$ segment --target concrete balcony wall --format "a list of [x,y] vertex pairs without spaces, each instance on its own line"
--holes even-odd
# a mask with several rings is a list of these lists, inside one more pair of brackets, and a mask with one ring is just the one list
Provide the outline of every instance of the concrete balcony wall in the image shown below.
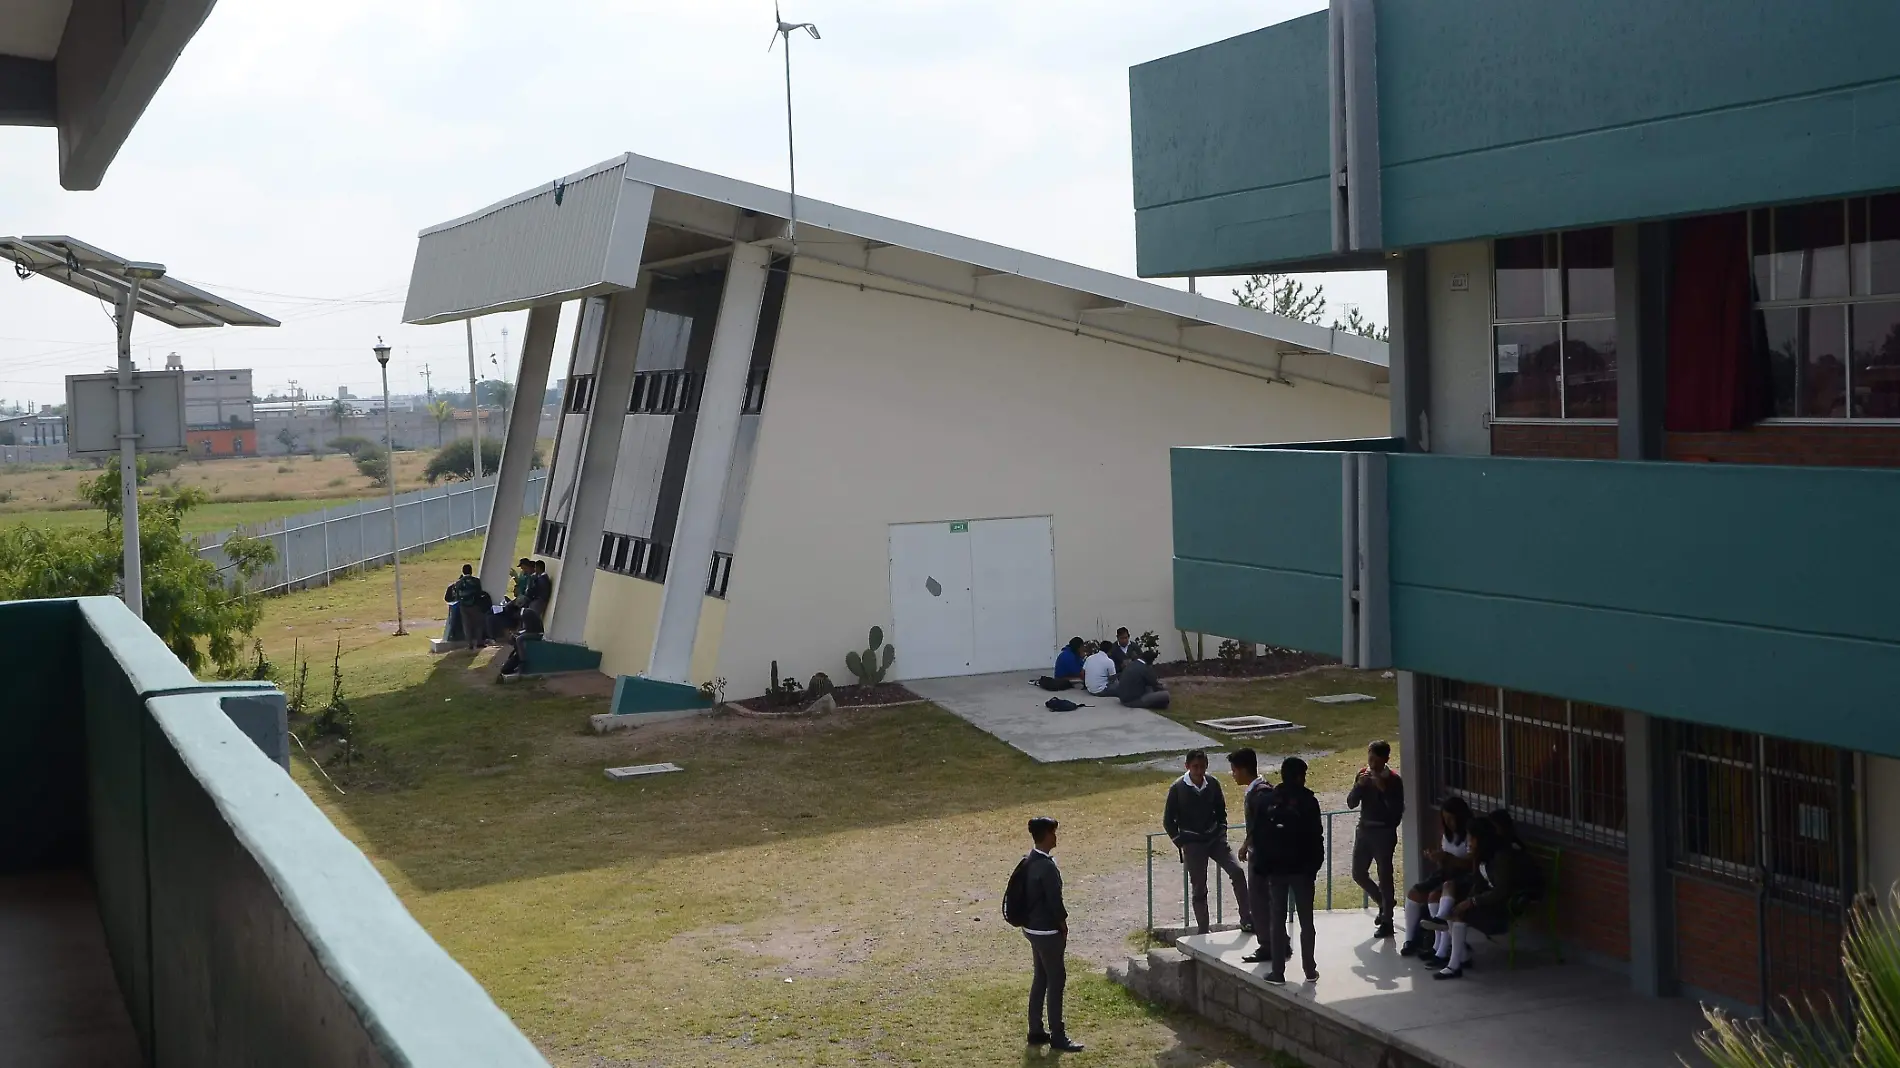
[[231,688],[199,683],[117,600],[91,599],[0,604],[0,631],[34,666],[17,680],[27,700],[7,702],[9,737],[32,742],[0,751],[0,825],[10,869],[89,868],[117,984],[148,1065],[545,1065],[543,1059],[474,981],[415,923],[365,857],[335,829],[295,783],[231,722],[219,704]]
[[[1881,553],[1900,523],[1900,471],[1608,462],[1394,454],[1387,463],[1388,589],[1393,667],[1626,708],[1658,715],[1890,755],[1900,754],[1900,737],[1889,716],[1891,679],[1900,676],[1900,578]],[[1331,653],[1339,646],[1339,453],[1256,449],[1180,449],[1175,454],[1176,615],[1182,626]]]

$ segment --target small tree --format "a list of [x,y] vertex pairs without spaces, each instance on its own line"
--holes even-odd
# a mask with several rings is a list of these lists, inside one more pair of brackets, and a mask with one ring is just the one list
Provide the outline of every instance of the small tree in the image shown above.
[[1363,316],[1357,306],[1348,306],[1345,320],[1334,319],[1332,329],[1384,342],[1389,340],[1389,327],[1373,323]]
[[275,439],[289,452],[294,452],[296,448],[296,438],[288,426],[279,430]]
[[391,454],[388,450],[378,449],[371,451],[362,451],[354,454],[354,463],[360,474],[366,477],[377,487],[388,487],[391,469]]
[[[425,479],[432,485],[441,479],[465,480],[473,477],[473,445],[468,439],[457,439],[442,447],[430,460],[424,472]],[[492,473],[499,469],[503,448],[503,443],[489,437],[482,440],[483,472]],[[543,461],[543,455],[537,443],[530,466],[539,467]]]
[[1309,289],[1306,284],[1288,274],[1260,273],[1247,278],[1240,289],[1233,290],[1234,299],[1241,305],[1303,322],[1319,324],[1325,316],[1326,304],[1323,285],[1317,284]]
[[455,413],[453,406],[446,400],[433,400],[427,404],[426,409],[429,415],[434,419],[438,433],[438,449],[444,445],[444,425],[452,421]]
[[337,424],[337,440],[344,440],[344,420],[350,409],[340,397],[331,402],[328,409]]

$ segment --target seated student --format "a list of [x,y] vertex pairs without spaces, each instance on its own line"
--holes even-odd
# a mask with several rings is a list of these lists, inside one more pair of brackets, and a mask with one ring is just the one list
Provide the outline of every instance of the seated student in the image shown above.
[[1123,664],[1130,656],[1135,655],[1129,632],[1126,627],[1117,629],[1114,641],[1106,646],[1104,650],[1114,662],[1116,672],[1119,673]]
[[1171,700],[1169,692],[1161,686],[1151,666],[1140,657],[1131,655],[1125,661],[1116,682],[1116,692],[1121,704],[1125,706],[1152,709],[1163,709],[1168,708]]
[[1053,677],[1058,680],[1072,680],[1082,678],[1084,672],[1083,659],[1084,640],[1078,636],[1071,638],[1065,647],[1057,654],[1054,665]]
[[1114,692],[1116,669],[1114,661],[1106,651],[1090,643],[1086,648],[1090,651],[1084,662],[1084,685],[1089,693],[1096,696],[1111,696]]
[[1405,905],[1405,937],[1400,949],[1401,956],[1415,956],[1427,961],[1437,958],[1437,950],[1445,949],[1445,936],[1441,931],[1433,945],[1422,941],[1419,934],[1422,920],[1427,912],[1435,919],[1448,915],[1457,897],[1445,893],[1446,884],[1469,872],[1470,845],[1468,833],[1473,817],[1468,804],[1460,797],[1454,795],[1444,798],[1439,807],[1440,847],[1426,850],[1426,857],[1432,864],[1434,873],[1409,888]]
[[1434,974],[1435,979],[1459,979],[1469,962],[1468,931],[1473,927],[1493,938],[1504,934],[1509,928],[1511,902],[1520,895],[1536,896],[1541,890],[1542,875],[1534,858],[1519,840],[1507,814],[1503,830],[1489,818],[1475,820],[1470,828],[1477,877],[1471,886],[1473,892],[1452,909],[1448,926],[1449,956]]
[[499,677],[510,677],[518,674],[524,666],[527,641],[540,639],[544,632],[543,624],[539,613],[532,606],[519,611],[519,625],[510,638],[511,653],[500,669]]

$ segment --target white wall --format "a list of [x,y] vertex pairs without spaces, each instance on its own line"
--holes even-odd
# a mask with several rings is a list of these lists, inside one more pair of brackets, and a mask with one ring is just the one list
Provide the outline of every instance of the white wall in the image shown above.
[[[868,627],[881,624],[903,658],[906,637],[892,632],[888,588],[888,524],[1053,514],[1059,635],[1094,635],[1121,625],[1163,633],[1171,656],[1178,655],[1172,625],[1169,446],[1384,435],[1388,420],[1386,399],[1307,383],[1290,387],[979,311],[800,276],[791,280],[735,557],[718,670],[734,696],[763,692],[771,660],[801,679],[818,669],[845,683],[844,653],[862,647]],[[799,267],[849,277],[843,269]]]
[[[1430,452],[1488,456],[1491,442],[1487,418],[1490,408],[1492,355],[1490,249],[1484,241],[1432,247],[1428,254],[1430,367],[1428,373]],[[1453,290],[1454,281],[1462,276],[1466,289]]]
[[1866,880],[1879,901],[1886,904],[1889,895],[1900,882],[1900,761],[1871,755],[1866,758],[1863,809],[1867,833],[1867,865]]

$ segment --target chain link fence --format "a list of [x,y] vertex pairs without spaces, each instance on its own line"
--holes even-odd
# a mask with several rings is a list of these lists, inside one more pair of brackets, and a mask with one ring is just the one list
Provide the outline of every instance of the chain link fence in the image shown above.
[[[226,539],[238,534],[267,539],[277,548],[276,560],[257,577],[252,588],[259,592],[278,592],[329,583],[333,577],[354,569],[387,564],[391,558],[390,500],[384,497],[367,499],[199,537],[197,554],[225,572],[232,566],[222,547]],[[409,553],[486,530],[495,491],[495,475],[477,481],[457,482],[396,495],[396,524],[403,553]],[[539,470],[530,473],[523,504],[524,515],[537,515],[547,472]]]

